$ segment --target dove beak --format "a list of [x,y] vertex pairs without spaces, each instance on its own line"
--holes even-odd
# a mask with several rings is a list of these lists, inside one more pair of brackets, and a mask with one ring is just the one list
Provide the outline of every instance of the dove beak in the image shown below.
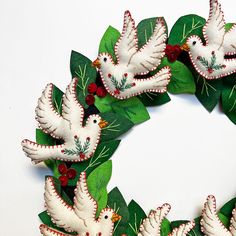
[[96,60],[92,62],[92,66],[95,67],[100,68],[101,66],[100,60],[97,58]]
[[114,212],[111,219],[113,223],[117,222],[118,221],[122,218],[121,216],[115,213]]
[[108,122],[104,120],[101,120],[98,124],[101,129],[106,127],[108,124]]
[[180,46],[181,50],[188,52],[190,49],[190,48],[186,42],[185,45],[184,43],[181,47]]

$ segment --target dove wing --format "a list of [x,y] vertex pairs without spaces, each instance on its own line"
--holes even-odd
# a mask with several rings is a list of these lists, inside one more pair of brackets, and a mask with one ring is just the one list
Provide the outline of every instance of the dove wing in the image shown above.
[[224,38],[224,42],[223,44],[224,50],[226,55],[232,55],[236,54],[236,24],[234,24],[229,31],[227,31]]
[[138,236],[161,236],[161,224],[163,220],[169,212],[170,210],[170,206],[169,204],[165,204],[161,207],[156,209],[158,210],[154,211],[151,211],[149,215],[143,222],[140,227],[139,231]]
[[232,213],[232,217],[230,223],[231,223],[230,227],[230,231],[232,235],[232,236],[236,236],[236,208],[235,208]]
[[88,190],[86,178],[86,174],[87,173],[83,172],[80,174],[80,178],[77,184],[77,186],[75,190],[74,205],[74,210],[76,214],[78,217],[79,218],[85,221],[86,220],[94,220],[97,209],[97,204],[96,202],[89,193]]
[[68,205],[60,196],[55,188],[53,178],[49,176],[46,180],[45,187],[45,193],[44,195],[47,211],[52,220],[52,222],[56,224],[59,227],[63,228],[67,231],[69,232],[73,232],[77,230],[79,226],[83,225],[82,224],[82,221],[77,217],[72,206]]
[[209,17],[207,22],[203,28],[203,34],[206,41],[206,44],[218,44],[223,45],[224,38],[225,34],[225,24],[224,15],[221,9],[221,4],[219,4],[218,0],[210,0],[210,10]]
[[220,220],[217,214],[216,209],[216,201],[214,196],[208,196],[207,200],[204,206],[204,208],[202,212],[201,227],[202,232],[206,235],[204,236],[232,236],[231,234],[225,227]]
[[35,110],[36,114],[36,120],[38,121],[39,125],[39,126],[45,133],[49,133],[52,137],[57,138],[61,138],[65,137],[68,128],[66,123],[62,116],[56,111],[53,105],[52,98],[53,88],[53,84],[48,84],[42,94],[38,101],[38,105]]
[[169,236],[185,236],[189,235],[188,233],[194,228],[195,224],[192,220],[191,222],[188,222],[190,223],[180,225],[177,229],[176,227]]
[[138,49],[137,32],[135,27],[135,23],[131,16],[130,12],[128,11],[127,10],[124,14],[124,17],[123,30],[121,35],[115,46],[115,52],[117,59],[118,63],[124,64],[123,63],[127,64],[130,59],[134,53],[136,53]]
[[139,75],[147,74],[149,71],[153,71],[154,70],[160,65],[161,61],[165,54],[165,50],[166,46],[165,42],[167,38],[166,32],[166,28],[162,19],[158,17],[157,22],[152,35],[143,47],[140,49],[134,54],[133,54],[128,63],[128,66],[130,66],[131,70],[134,71],[134,74]]
[[63,98],[62,115],[65,120],[69,122],[70,126],[70,128],[76,130],[81,127],[83,123],[84,111],[83,107],[80,104],[77,99],[76,87],[78,82],[78,80],[77,78],[73,78],[71,82],[68,86],[64,95]]
[[54,229],[49,227],[46,225],[42,224],[41,226],[40,224],[40,231],[43,236],[71,236],[68,234],[66,234]]

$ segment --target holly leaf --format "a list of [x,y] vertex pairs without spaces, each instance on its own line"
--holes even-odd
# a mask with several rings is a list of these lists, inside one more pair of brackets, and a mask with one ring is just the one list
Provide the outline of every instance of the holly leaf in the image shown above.
[[196,92],[195,94],[198,99],[205,108],[210,112],[213,110],[218,103],[221,95],[222,83],[222,81],[220,80],[207,80],[203,77],[198,74],[195,78],[196,88]]
[[[139,48],[146,44],[146,43],[152,35],[157,21],[158,17],[152,17],[154,18],[150,18],[142,20],[138,25],[137,28],[138,44]],[[164,22],[166,29],[166,33],[168,36],[168,28],[165,20],[164,17],[161,17],[161,18]]]
[[88,106],[85,101],[85,98],[88,94],[87,88],[89,84],[95,82],[97,74],[97,73],[96,69],[92,66],[92,61],[83,55],[77,52],[73,51],[72,50],[70,61],[70,68],[73,79],[75,77],[79,79],[78,81],[77,88],[77,95],[78,101],[85,107],[83,108],[87,108]]
[[220,212],[219,211],[218,216],[220,220],[226,228],[229,228],[230,224],[230,218],[232,217],[229,218],[225,216],[225,215]]
[[231,121],[235,124],[236,124],[236,79],[230,81],[233,81],[230,83],[224,83],[224,86],[222,90],[222,104],[223,110],[224,112]]
[[146,217],[146,215],[142,208],[133,200],[129,203],[128,207],[129,213],[129,225],[127,229],[126,234],[130,236],[134,236],[138,235],[139,229],[142,222]]
[[135,124],[138,124],[143,122],[149,119],[150,117],[146,108],[143,104],[137,97],[133,97],[125,100],[119,100],[109,95],[108,95],[104,98],[100,98],[96,96],[95,99],[95,106],[97,107],[100,112],[114,112],[123,115]]
[[138,97],[145,106],[151,106],[162,105],[167,103],[172,100],[170,98],[168,94],[169,93],[159,93],[147,92],[145,93],[144,93],[138,96]]
[[102,129],[101,138],[101,142],[106,141],[114,139],[118,137],[126,132],[134,126],[133,122],[128,119],[125,117],[117,113],[100,113],[99,115],[105,120],[109,123],[108,124],[105,128]]
[[92,171],[89,175],[87,179],[88,190],[92,197],[94,198],[98,205],[98,207],[96,215],[98,217],[102,209],[106,208],[108,196],[107,191],[107,186],[112,174],[112,162],[110,161],[106,161],[106,162],[102,164]]
[[111,208],[118,214],[123,217],[119,220],[119,221],[115,223],[113,235],[115,236],[119,236],[126,233],[126,230],[128,226],[129,218],[129,213],[127,205],[122,195],[117,187],[110,192],[109,192],[107,205],[110,209]]
[[114,50],[115,45],[118,40],[120,36],[120,32],[118,30],[111,26],[109,26],[103,36],[100,42],[99,49],[99,53],[105,52],[111,55],[113,59],[114,62],[116,62],[116,58]]
[[187,93],[194,94],[196,90],[196,86],[195,84],[193,75],[188,67],[181,62],[180,61],[176,61],[172,63],[168,61],[168,60],[165,56],[162,61],[160,66],[158,67],[159,69],[165,66],[169,66],[171,69],[171,74],[172,74],[170,82],[168,86],[168,91],[171,93],[176,94]]
[[236,205],[236,198],[231,199],[229,202],[228,202],[220,209],[220,213],[221,213],[227,217],[231,218],[232,214],[232,212],[234,209]]
[[62,113],[62,109],[63,95],[64,93],[58,88],[54,85],[53,88],[52,100],[55,110],[60,114]]
[[171,233],[172,229],[170,221],[165,218],[162,223],[161,226],[161,236],[167,236]]
[[190,14],[191,15],[186,15],[179,18],[174,25],[171,30],[168,42],[169,44],[174,45],[178,44],[179,45],[183,45],[186,41],[189,36],[193,35],[197,35],[201,38],[203,39],[203,36],[202,29],[206,22],[206,20],[198,15]]
[[98,145],[96,150],[93,156],[89,159],[80,163],[73,163],[71,167],[75,169],[77,173],[76,177],[68,182],[68,186],[76,186],[77,181],[79,178],[81,172],[85,171],[88,176],[92,171],[103,163],[109,160],[118,147],[120,143],[120,140],[113,140],[109,141],[103,142]]
[[227,33],[234,25],[234,23],[227,23],[226,25],[225,23],[225,29]]

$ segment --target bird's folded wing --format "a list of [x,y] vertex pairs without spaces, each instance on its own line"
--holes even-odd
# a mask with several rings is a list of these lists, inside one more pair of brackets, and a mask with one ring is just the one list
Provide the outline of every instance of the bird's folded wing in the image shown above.
[[202,225],[201,229],[205,236],[232,236],[231,234],[226,228],[220,220],[217,214],[216,209],[216,201],[214,196],[208,196],[206,203],[205,202],[204,208],[202,212],[201,227]]
[[67,204],[60,196],[55,188],[54,183],[52,177],[48,177],[46,180],[45,187],[45,193],[44,195],[46,208],[48,213],[51,218],[53,223],[55,223],[58,227],[63,228],[67,231],[69,232],[73,232],[77,230],[82,224],[82,221],[78,219],[78,218],[75,213],[73,207]]
[[232,217],[230,223],[231,223],[230,227],[230,231],[232,235],[232,236],[236,236],[236,208],[235,208],[232,213]]
[[131,58],[128,63],[129,63],[128,66],[133,70],[135,75],[142,74],[146,74],[150,71],[152,71],[158,67],[160,65],[161,61],[165,54],[166,42],[165,44],[167,37],[166,32],[166,28],[164,24],[164,22],[161,18],[157,18],[157,22],[152,35],[143,47],[136,52]]
[[233,55],[236,54],[236,24],[234,24],[231,28],[225,35],[223,45],[225,54],[229,55]]
[[77,186],[75,190],[74,205],[74,210],[76,214],[78,217],[79,218],[83,220],[94,220],[97,209],[97,204],[95,200],[93,198],[88,191],[87,183],[86,178],[86,174],[87,173],[83,172],[80,174],[80,178],[77,184]]
[[169,236],[188,236],[190,231],[194,228],[195,224],[192,220],[191,222],[188,222],[190,223],[180,225],[177,229],[176,227]]
[[39,124],[39,127],[46,133],[48,133],[55,138],[63,138],[66,132],[66,127],[67,129],[66,123],[60,114],[56,111],[52,101],[53,97],[53,84],[48,84],[42,94],[38,101],[38,105],[35,111],[36,111],[36,118]]
[[218,0],[210,0],[210,11],[208,20],[203,28],[203,32],[205,40],[207,45],[210,44],[214,44],[223,45],[224,38],[225,34],[225,24],[224,15],[222,11],[221,10],[221,6],[218,2]]
[[41,226],[40,224],[40,231],[43,236],[71,236],[68,234],[66,234],[59,231],[51,228],[46,225],[42,224]]
[[121,35],[115,46],[115,52],[117,59],[117,61],[121,64],[127,64],[131,58],[133,54],[137,52],[138,48],[137,33],[134,20],[133,20],[129,11],[126,11],[124,15],[124,17],[123,30]]
[[151,211],[148,217],[145,219],[140,227],[139,231],[138,236],[161,236],[161,224],[163,220],[169,212],[170,210],[170,205],[166,204],[163,205],[163,206],[159,208],[155,211]]
[[62,115],[65,120],[69,122],[71,128],[72,127],[76,130],[81,127],[83,123],[84,111],[83,107],[80,104],[77,99],[76,87],[78,82],[78,78],[74,78],[68,86],[66,90],[66,92],[63,97]]

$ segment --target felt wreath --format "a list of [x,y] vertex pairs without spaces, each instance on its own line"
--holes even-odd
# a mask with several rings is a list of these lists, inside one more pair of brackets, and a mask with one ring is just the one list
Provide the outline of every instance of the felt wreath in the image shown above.
[[78,52],[72,51],[70,64],[72,79],[64,93],[52,83],[47,85],[38,101],[35,115],[40,127],[36,131],[36,143],[26,139],[22,141],[23,152],[36,164],[43,161],[53,172],[53,176],[47,176],[45,183],[45,200],[46,210],[39,214],[42,224],[39,229],[44,236],[58,235],[103,236],[115,235],[142,236],[173,236],[186,235],[229,236],[236,235],[236,197],[228,202],[217,212],[215,196],[208,196],[201,215],[192,221],[176,221],[170,222],[166,217],[170,210],[170,205],[166,203],[146,215],[143,209],[133,199],[128,205],[117,187],[108,193],[107,187],[112,171],[112,162],[110,158],[118,147],[121,140],[116,139],[136,125],[150,119],[146,106],[162,105],[170,101],[167,91],[174,94],[189,93],[194,94],[207,110],[211,112],[218,102],[222,103],[223,111],[232,122],[236,123],[236,90],[235,59],[227,57],[236,54],[236,46],[234,40],[236,36],[236,28],[234,24],[226,24],[221,7],[217,0],[210,0],[210,13],[207,21],[198,15],[186,15],[177,20],[170,32],[169,37],[167,25],[164,19],[156,17],[142,20],[136,28],[130,12],[126,11],[124,15],[124,24],[122,33],[110,26],[103,35],[99,47],[98,58],[93,62]]

